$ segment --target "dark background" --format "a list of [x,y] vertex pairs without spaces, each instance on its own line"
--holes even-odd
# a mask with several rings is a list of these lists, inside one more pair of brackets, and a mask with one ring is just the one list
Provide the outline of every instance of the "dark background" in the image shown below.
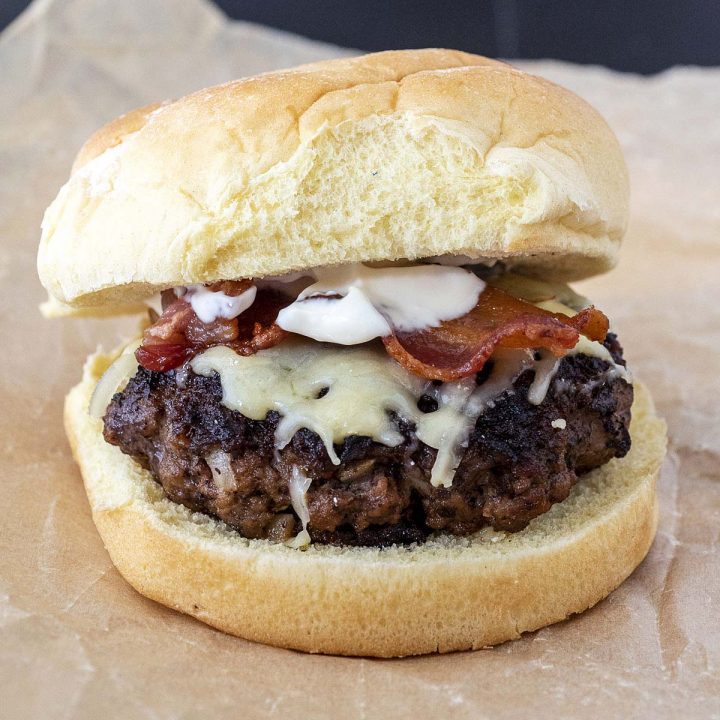
[[[654,73],[676,64],[720,65],[720,0],[216,0],[228,15],[295,32],[316,39],[365,50],[431,46],[456,48],[504,58],[556,58],[575,62],[601,64],[615,69],[645,73]],[[29,4],[26,0],[0,0],[0,27],[4,27]]]

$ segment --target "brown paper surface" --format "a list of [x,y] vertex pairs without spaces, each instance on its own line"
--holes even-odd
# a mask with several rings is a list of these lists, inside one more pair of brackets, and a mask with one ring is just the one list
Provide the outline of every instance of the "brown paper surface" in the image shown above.
[[619,269],[579,286],[614,320],[633,371],[649,385],[669,426],[670,450],[659,481],[661,512],[659,533],[647,560],[614,595],[583,615],[492,650],[391,661],[311,656],[249,643],[223,634],[139,596],[116,573],[93,526],[79,475],[61,428],[63,394],[78,380],[83,359],[99,342],[111,347],[134,325],[132,319],[42,321],[36,306],[45,298],[34,273],[41,213],[66,178],[73,155],[87,135],[101,123],[130,108],[246,74],[339,54],[344,51],[247,24],[232,23],[200,0],[58,0],[38,3],[0,38],[0,334],[4,347],[0,391],[1,550],[0,557],[0,716],[7,718],[261,718],[284,715],[312,718],[637,718],[720,718],[720,267],[720,69],[678,68],[651,79],[550,62],[520,64],[573,89],[598,107],[618,134],[630,166],[633,187],[632,218]]

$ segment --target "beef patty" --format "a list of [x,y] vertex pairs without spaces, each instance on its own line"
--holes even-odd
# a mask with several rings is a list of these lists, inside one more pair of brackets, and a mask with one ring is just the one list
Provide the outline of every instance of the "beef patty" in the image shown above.
[[[349,545],[382,545],[422,542],[432,531],[466,535],[488,525],[499,530],[516,531],[566,497],[580,475],[628,452],[630,445],[629,426],[633,389],[625,380],[607,375],[609,364],[587,355],[572,355],[563,359],[542,404],[531,405],[526,396],[535,372],[529,369],[479,417],[450,488],[431,486],[430,474],[437,451],[418,441],[413,425],[398,417],[394,419],[405,440],[398,447],[386,447],[367,437],[349,436],[335,449],[342,463],[333,465],[319,436],[302,428],[281,452],[274,448],[274,435],[280,416],[271,411],[263,421],[255,421],[223,406],[220,378],[198,376],[188,370],[161,373],[140,369],[121,393],[114,395],[104,418],[104,438],[148,468],[171,500],[221,519],[247,538],[289,539],[302,528],[290,502],[289,481],[296,466],[313,480],[306,497],[310,516],[308,529],[313,542]],[[624,365],[622,350],[612,333],[604,341],[616,361]],[[419,409],[430,413],[437,407],[427,395],[419,401]],[[209,464],[224,466],[224,472],[213,472]]]

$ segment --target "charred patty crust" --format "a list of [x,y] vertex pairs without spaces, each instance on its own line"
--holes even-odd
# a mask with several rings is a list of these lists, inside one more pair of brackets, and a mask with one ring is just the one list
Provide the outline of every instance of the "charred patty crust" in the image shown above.
[[[542,404],[533,406],[526,397],[535,372],[529,369],[479,417],[450,488],[431,486],[430,474],[437,451],[419,441],[412,425],[396,415],[394,420],[405,441],[397,447],[386,447],[367,437],[350,436],[335,448],[342,463],[333,465],[319,436],[302,428],[284,450],[275,450],[274,435],[280,416],[271,411],[263,421],[255,421],[223,406],[220,378],[195,375],[189,369],[159,373],[140,368],[123,391],[114,396],[104,418],[104,437],[149,470],[171,500],[223,520],[245,537],[287,540],[302,529],[290,501],[289,481],[296,466],[313,480],[306,497],[310,516],[308,529],[313,542],[379,546],[423,541],[433,531],[465,536],[487,525],[499,530],[518,531],[557,502],[564,500],[580,475],[628,452],[630,445],[629,427],[633,388],[625,380],[609,375],[607,362],[583,354],[564,357]],[[604,342],[617,362],[624,365],[621,347],[611,333]],[[428,395],[417,403],[422,412],[434,412],[437,406]],[[482,372],[477,381],[482,384],[489,372]]]

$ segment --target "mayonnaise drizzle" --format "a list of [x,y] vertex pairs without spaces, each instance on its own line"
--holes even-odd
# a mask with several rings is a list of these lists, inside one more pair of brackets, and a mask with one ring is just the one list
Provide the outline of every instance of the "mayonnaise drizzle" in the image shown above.
[[438,326],[441,322],[463,316],[474,307],[485,285],[475,274],[462,268],[437,265],[418,265],[407,267],[370,268],[360,263],[315,270],[316,282],[303,290],[296,301],[279,313],[277,323],[285,330],[321,341],[344,345],[358,344],[390,334],[391,330],[412,331]]
[[[373,268],[357,263],[328,268],[317,268],[306,272],[258,281],[262,285],[281,283],[290,288],[304,278],[313,278],[315,282],[301,289],[296,300],[278,313],[277,324],[285,330],[320,341],[343,345],[361,344],[378,337],[388,336],[393,330],[412,331],[438,326],[441,322],[463,316],[474,307],[486,284],[473,273],[460,267],[427,264]],[[250,307],[255,300],[258,288],[254,285],[238,296],[230,296],[220,291],[213,291],[202,285],[191,285],[175,289],[177,297],[185,297],[201,321],[208,324],[219,318],[235,318]]]
[[365,293],[357,287],[350,287],[344,297],[335,298],[326,296],[312,297],[299,301],[280,311],[277,322],[283,329],[320,341],[344,345],[351,345],[364,343],[376,338],[391,334],[391,327],[385,318],[375,308]]
[[198,318],[204,323],[210,323],[219,318],[233,319],[249,308],[254,302],[257,292],[257,288],[252,286],[238,296],[230,296],[220,291],[212,291],[203,285],[189,285],[182,296],[189,301]]

